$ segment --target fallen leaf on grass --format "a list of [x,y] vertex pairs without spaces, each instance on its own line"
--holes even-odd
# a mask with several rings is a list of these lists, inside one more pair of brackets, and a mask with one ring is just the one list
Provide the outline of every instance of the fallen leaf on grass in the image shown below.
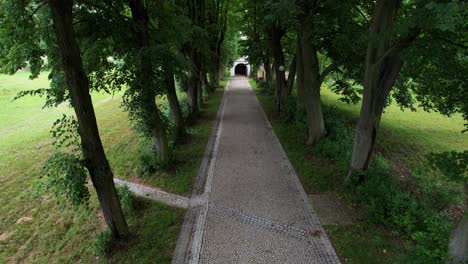
[[25,222],[29,222],[33,221],[33,218],[31,217],[23,217],[19,218],[16,222],[16,224],[19,224]]

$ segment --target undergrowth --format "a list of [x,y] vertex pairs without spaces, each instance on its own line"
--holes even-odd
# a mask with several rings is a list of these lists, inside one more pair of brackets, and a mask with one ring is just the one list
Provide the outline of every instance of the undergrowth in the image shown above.
[[[328,160],[334,165],[337,173],[342,176],[340,188],[347,190],[346,198],[361,208],[361,219],[373,225],[380,225],[391,229],[391,233],[403,239],[406,252],[399,257],[396,263],[443,263],[448,260],[447,251],[449,234],[453,225],[454,218],[449,209],[461,202],[464,196],[461,185],[440,175],[440,171],[432,169],[429,163],[421,168],[413,168],[409,175],[403,176],[393,169],[389,161],[379,153],[374,153],[372,162],[368,170],[364,173],[352,175],[348,180],[346,178],[352,153],[352,146],[354,138],[354,123],[350,118],[340,113],[335,107],[323,105],[323,110],[327,136],[312,149],[313,154],[320,158]],[[286,101],[280,122],[292,127],[306,135],[305,111],[297,108],[295,96],[290,96]]]

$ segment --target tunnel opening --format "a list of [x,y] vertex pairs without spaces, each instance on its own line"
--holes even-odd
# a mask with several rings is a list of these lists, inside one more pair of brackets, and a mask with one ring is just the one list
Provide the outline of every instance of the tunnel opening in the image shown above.
[[240,63],[235,66],[235,75],[242,75],[246,76],[247,74],[247,68],[246,64]]

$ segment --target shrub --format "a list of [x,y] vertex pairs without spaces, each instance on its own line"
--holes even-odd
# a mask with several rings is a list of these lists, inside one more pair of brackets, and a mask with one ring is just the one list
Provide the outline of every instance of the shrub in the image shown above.
[[110,229],[107,228],[102,231],[98,233],[97,233],[96,237],[92,243],[92,247],[96,255],[102,255],[108,253],[112,250],[113,240],[112,235]]
[[[410,240],[405,245],[409,253],[403,260],[403,263],[441,263],[446,259],[448,239],[451,226],[451,217],[442,211],[460,201],[463,195],[459,187],[453,184],[447,183],[447,180],[439,177],[430,177],[431,173],[427,171],[412,172],[411,178],[401,180],[391,168],[388,161],[380,155],[375,153],[369,168],[365,173],[354,175],[350,178],[351,197],[364,207],[362,218],[371,223],[385,225],[392,228],[394,232]],[[352,153],[352,147],[354,136],[353,126],[335,107],[323,106],[325,125],[328,133],[326,138],[317,144],[314,149],[316,155],[335,161],[339,172],[345,175],[347,172]],[[463,169],[453,167],[457,164],[462,164],[458,167],[466,168],[460,156],[453,153],[444,157],[432,155],[432,163],[438,165],[441,170],[448,170],[450,175],[459,175]]]
[[266,81],[262,79],[258,79],[257,81],[256,79],[257,86],[261,92],[269,95],[273,95],[275,90],[273,86],[272,88]]
[[[413,196],[417,197],[420,203],[424,203],[435,211],[440,211],[459,203],[463,200],[464,194],[460,184],[448,181],[446,178],[439,174],[433,175],[428,171],[417,171],[412,173],[411,177],[407,181],[408,187],[411,191]],[[417,186],[417,188],[412,188],[412,186]]]
[[468,184],[468,150],[461,152],[454,152],[456,151],[437,153],[432,153],[428,155],[428,159],[433,168],[441,171],[448,179],[461,183]]
[[157,167],[157,157],[151,151],[151,150],[145,147],[140,147],[138,150],[136,165],[135,169],[138,174],[144,176],[150,175],[156,171]]
[[176,130],[176,126],[173,120],[171,111],[170,110],[167,104],[167,102],[158,107],[161,109],[161,116],[160,114],[161,119],[165,125],[166,129],[166,134],[168,142],[169,147],[172,148],[176,143],[177,139]]
[[[441,263],[446,257],[447,246],[451,223],[451,219],[449,215],[435,210],[432,202],[437,196],[433,197],[432,193],[419,191],[424,187],[418,185],[413,186],[417,191],[412,192],[401,188],[398,183],[397,177],[393,175],[391,170],[380,167],[374,165],[365,175],[364,181],[360,183],[355,183],[355,189],[354,194],[356,201],[362,204],[364,208],[363,218],[367,221],[378,224],[382,224],[393,228],[394,232],[401,235],[406,238],[410,239],[405,246],[408,250],[410,256],[406,256],[403,263]],[[438,192],[443,192],[443,190],[438,190]],[[445,193],[446,196],[450,193]]]
[[[452,222],[452,216],[444,211],[458,202],[464,197],[460,186],[449,181],[447,179],[462,181],[466,180],[466,156],[468,152],[434,155],[430,157],[433,166],[447,175],[447,178],[433,176],[433,171],[412,171],[411,176],[403,179],[392,169],[388,161],[381,155],[375,153],[369,168],[366,172],[352,175],[349,180],[348,188],[350,193],[349,197],[363,207],[362,217],[365,221],[390,227],[392,231],[407,240],[405,247],[409,253],[398,261],[402,263],[443,263],[447,256],[447,245]],[[335,107],[324,106],[323,111],[327,136],[312,149],[316,155],[334,161],[339,173],[346,176],[351,157],[354,138],[354,124]],[[281,122],[292,124],[297,129],[304,129],[304,135],[307,131],[305,111],[297,109],[297,100],[292,96],[287,98]]]
[[324,106],[323,111],[325,126],[327,132],[327,136],[315,146],[314,151],[319,155],[325,158],[335,161],[340,172],[344,175],[347,171],[352,152],[352,147],[354,136],[354,131],[352,127],[348,125],[346,119],[340,115],[336,107]]
[[180,100],[180,105],[182,113],[184,120],[187,120],[189,118],[191,110],[190,106],[187,100],[187,98]]
[[282,113],[281,113],[283,121],[290,124],[294,124],[296,121],[297,104],[297,100],[295,96],[288,96],[285,100],[284,108]]
[[422,230],[413,232],[411,235],[413,242],[406,242],[405,247],[409,253],[403,260],[404,263],[419,263],[423,264],[430,263],[444,263],[447,259],[447,247],[451,226],[451,217],[447,214],[442,212],[428,215],[424,220],[424,227]]
[[121,205],[123,210],[127,212],[133,212],[136,208],[136,198],[135,194],[132,193],[127,186],[118,186],[117,189],[118,194]]
[[307,120],[306,111],[304,107],[299,105],[296,107],[295,118],[295,126],[304,136],[307,135],[308,129],[307,124]]
[[139,175],[145,176],[149,176],[159,170],[163,170],[167,169],[171,161],[172,157],[170,157],[166,160],[160,160],[154,151],[155,146],[149,138],[142,137],[139,143],[137,156],[135,170]]

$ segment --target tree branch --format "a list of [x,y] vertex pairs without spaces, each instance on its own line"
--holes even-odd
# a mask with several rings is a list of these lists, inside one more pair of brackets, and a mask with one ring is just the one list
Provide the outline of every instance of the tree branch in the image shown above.
[[336,70],[337,70],[340,65],[341,64],[335,63],[333,63],[331,64],[324,69],[320,75],[320,81],[323,82],[323,81],[326,77],[327,75]]
[[366,16],[358,6],[355,6],[355,8],[359,13],[366,21],[367,22],[369,22],[369,18],[366,17]]
[[402,50],[407,47],[416,39],[420,32],[419,28],[411,34],[405,37],[400,39],[394,43],[391,47],[387,49],[385,53],[377,59],[375,63],[372,63],[375,65],[379,64],[384,60],[390,56],[394,55]]
[[45,1],[38,4],[38,5],[33,11],[30,16],[33,17],[40,9],[41,8],[49,2]]

